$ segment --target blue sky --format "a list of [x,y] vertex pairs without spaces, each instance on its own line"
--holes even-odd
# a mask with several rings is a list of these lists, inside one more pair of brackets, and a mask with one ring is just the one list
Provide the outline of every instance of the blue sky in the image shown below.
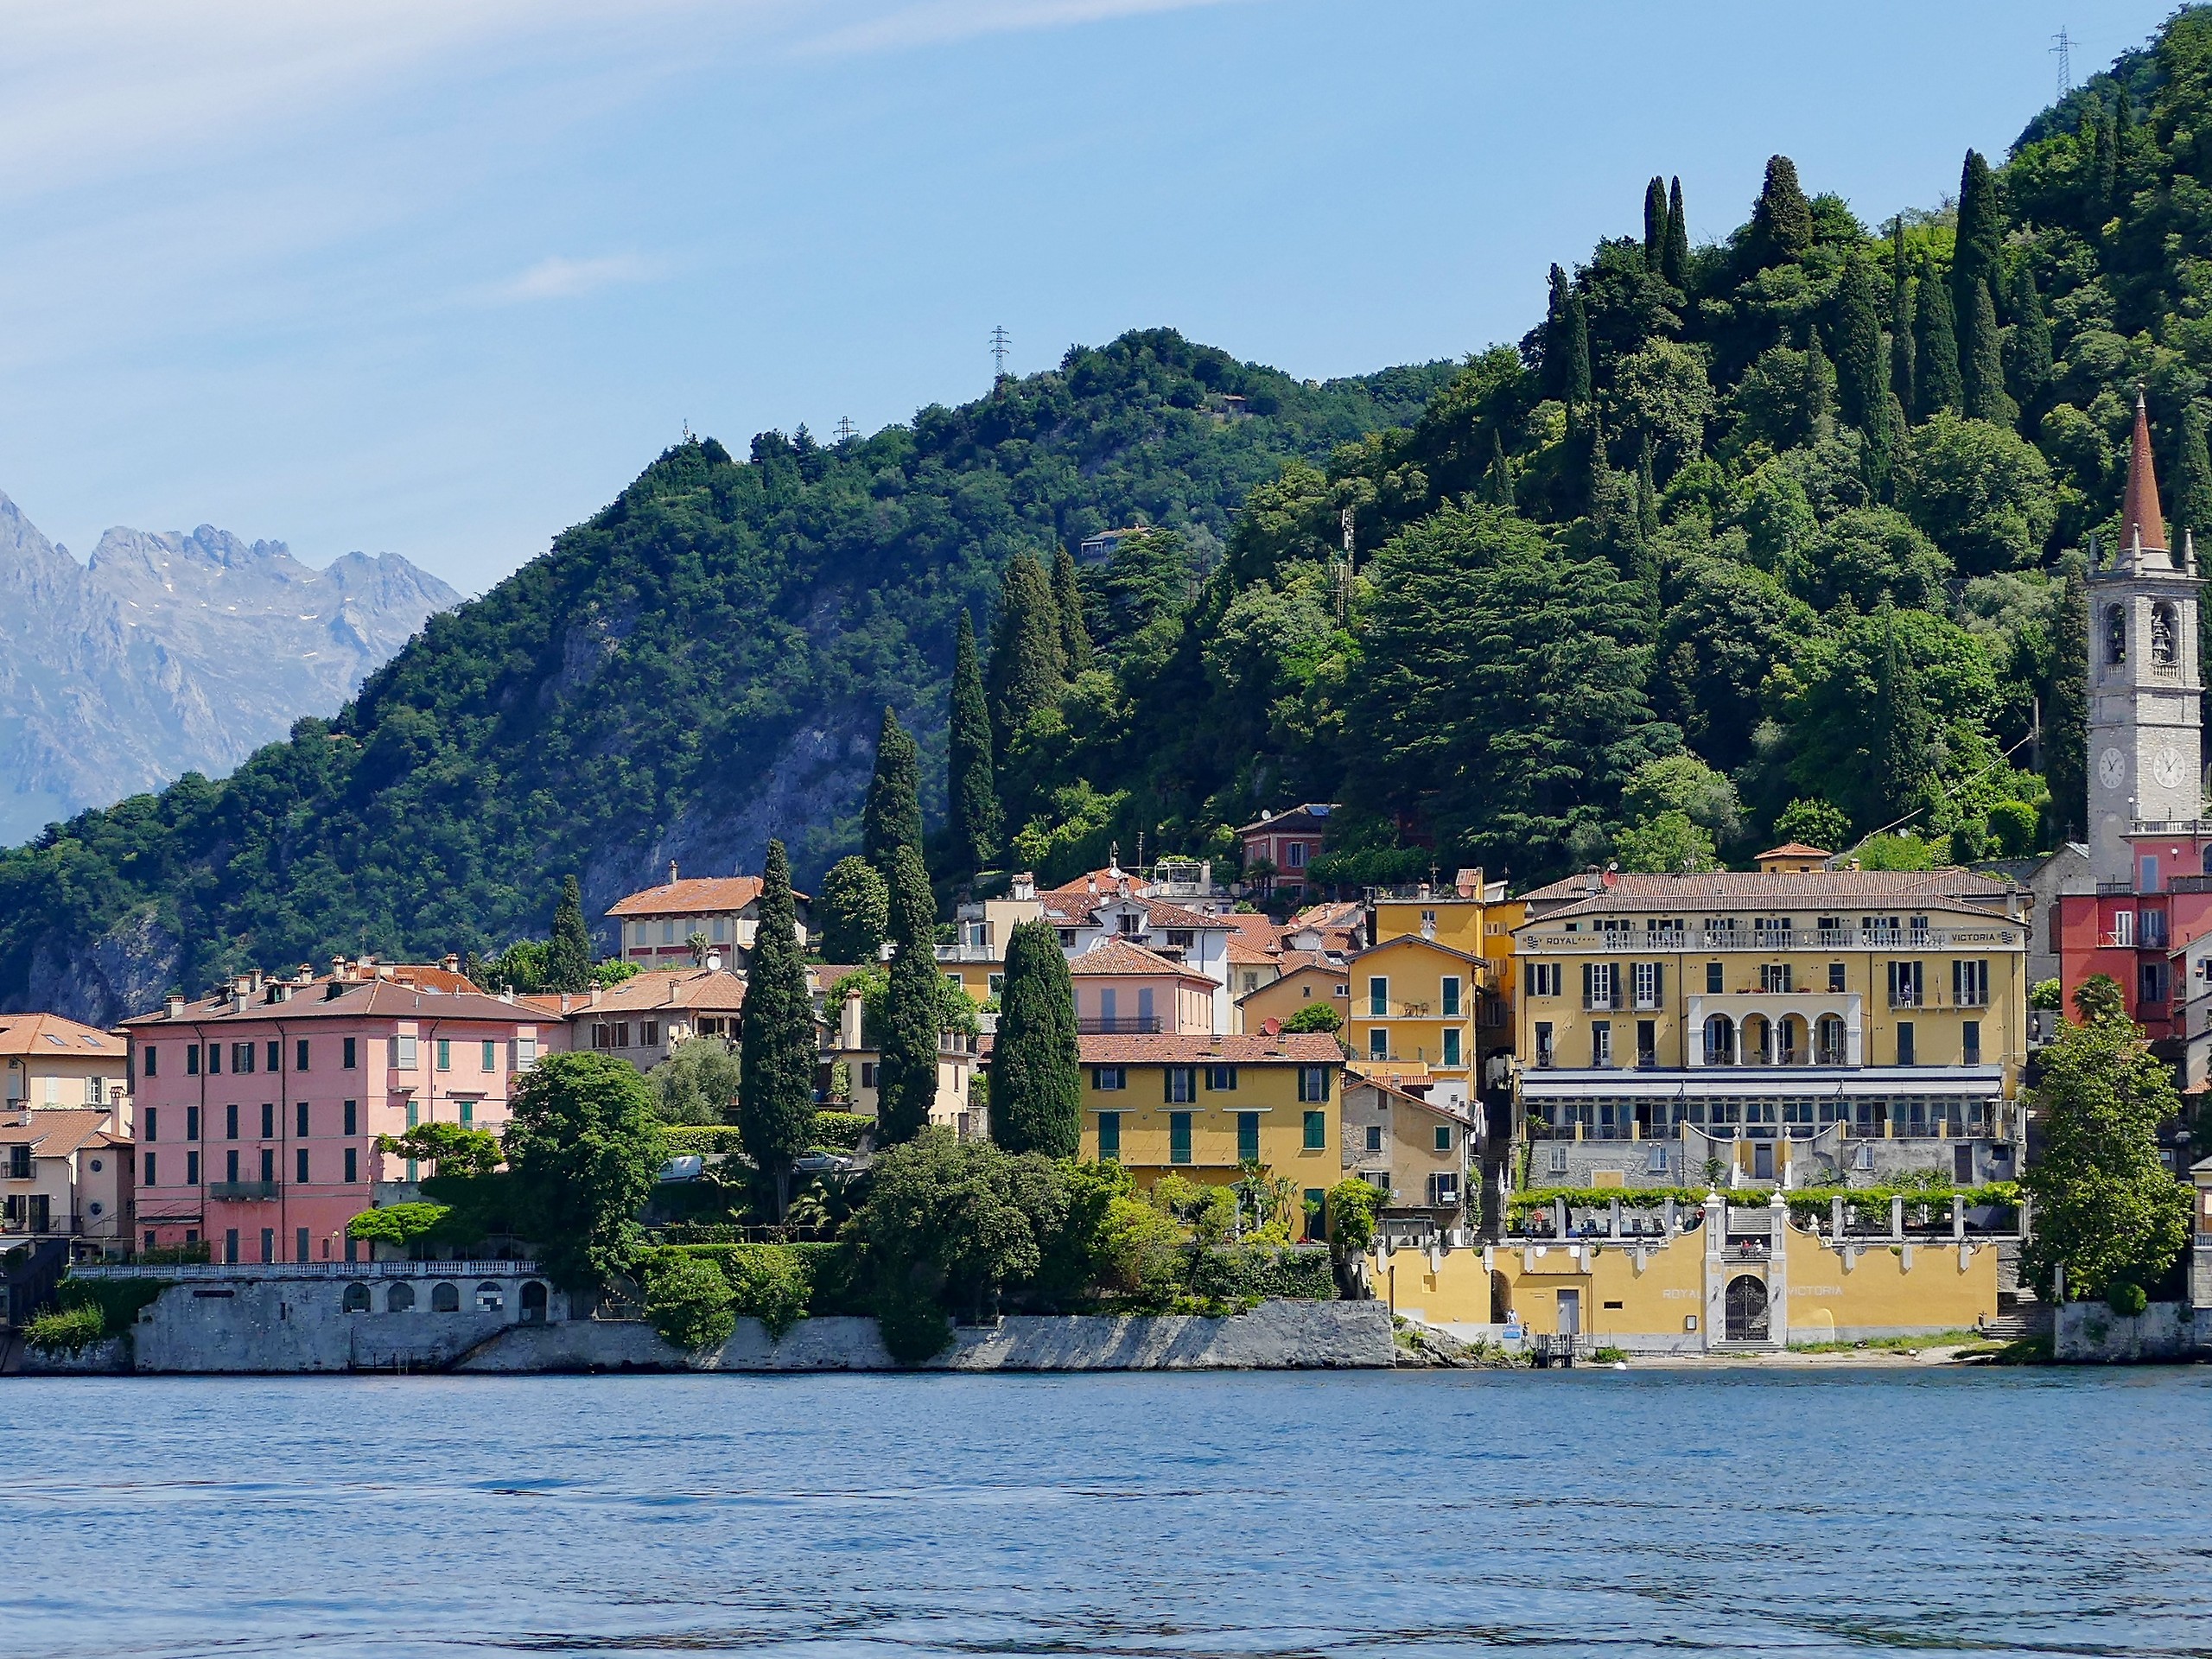
[[1844,6],[1292,0],[37,0],[11,9],[0,80],[0,489],[82,556],[105,526],[219,527],[283,540],[315,565],[351,549],[399,551],[470,592],[484,589],[606,501],[688,424],[738,448],[764,427],[880,426],[987,387],[993,325],[1010,330],[1016,371],[1048,367],[1068,346],[1158,324],[1308,377],[1452,355],[1521,335],[1541,308],[1545,267],[1639,226],[1644,179],[1680,173],[1695,237],[1720,236],[1743,217],[1770,152],[1792,154],[1808,189],[1840,191],[1870,220],[1953,190],[1967,146],[1999,153],[2054,90],[2050,36],[2069,27],[2077,79],[2158,27],[2167,0],[1962,0]]

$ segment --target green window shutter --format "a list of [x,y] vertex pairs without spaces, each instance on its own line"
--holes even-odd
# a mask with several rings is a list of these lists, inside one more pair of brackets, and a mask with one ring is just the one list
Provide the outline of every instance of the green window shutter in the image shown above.
[[1098,1120],[1098,1141],[1099,1156],[1102,1160],[1119,1161],[1121,1151],[1120,1114],[1116,1112],[1101,1112]]
[[1238,1112],[1237,1116],[1237,1156],[1240,1163],[1256,1161],[1260,1154],[1259,1113],[1255,1112]]
[[1170,1160],[1172,1164],[1188,1165],[1192,1161],[1192,1115],[1187,1112],[1170,1113]]
[[1595,964],[1585,962],[1582,965],[1582,984],[1583,1001],[1586,1007],[1593,999]]
[[1303,1147],[1306,1151],[1325,1150],[1325,1136],[1326,1117],[1325,1113],[1318,1110],[1307,1110],[1303,1115]]

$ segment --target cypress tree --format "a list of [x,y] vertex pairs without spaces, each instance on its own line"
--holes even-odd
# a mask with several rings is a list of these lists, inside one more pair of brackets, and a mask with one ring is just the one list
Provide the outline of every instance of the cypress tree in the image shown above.
[[1057,548],[1052,575],[1052,588],[1058,622],[1065,677],[1071,680],[1090,666],[1091,644],[1085,624],[1082,596],[1075,561],[1064,543]]
[[995,854],[1002,830],[1002,817],[995,785],[992,734],[972,620],[963,606],[957,626],[955,661],[950,698],[948,751],[948,797],[955,860],[963,875],[987,868]]
[[1977,283],[1993,287],[1999,276],[2003,222],[1995,188],[1986,161],[1977,152],[1968,149],[1963,163],[1950,283],[1960,357],[1970,400],[1974,387],[1973,371],[1966,366],[1986,350],[1975,290]]
[[744,1148],[758,1169],[773,1182],[779,1217],[787,1205],[792,1162],[813,1144],[815,1126],[813,1076],[818,1045],[796,929],[795,905],[785,847],[779,840],[767,842],[760,913],[742,1009],[738,1118]]
[[1916,283],[1919,328],[1914,379],[1918,397],[1916,413],[1922,420],[1942,410],[1959,412],[1964,404],[1960,367],[1948,287],[1928,272]]
[[992,1141],[1009,1153],[1037,1152],[1052,1158],[1073,1158],[1080,1152],[1082,1089],[1071,976],[1052,924],[1037,919],[1015,925],[1007,940],[998,1028],[988,1071],[989,1126]]
[[1874,717],[1875,784],[1890,817],[1899,816],[1920,803],[1932,772],[1932,722],[1923,696],[1917,672],[1898,640],[1894,613],[1890,612],[1877,678]]
[[990,664],[988,685],[996,753],[1004,759],[1012,739],[1034,713],[1057,698],[1063,682],[1064,661],[1061,620],[1052,596],[1050,579],[1035,556],[1025,550],[1011,560],[1004,574]]
[[1671,286],[1687,294],[1688,284],[1689,249],[1681,180],[1677,175],[1671,181],[1668,223],[1668,234],[1662,261],[1662,275]]
[[2118,126],[2109,110],[2100,112],[2094,129],[2089,188],[2089,222],[2092,229],[2100,229],[2114,213],[2118,194]]
[[1649,431],[1643,435],[1637,483],[1637,511],[1639,531],[1648,549],[1655,543],[1658,530],[1657,499],[1654,463],[1656,445]]
[[1592,399],[1592,370],[1586,308],[1581,294],[1571,292],[1566,306],[1566,375],[1565,393],[1570,410],[1589,408]]
[[1817,328],[1808,327],[1806,358],[1804,428],[1808,442],[1818,442],[1834,435],[1838,378],[1834,366],[1822,347]]
[[[2212,453],[2208,450],[2208,422],[2205,404],[2193,399],[2183,410],[2181,441],[2172,487],[2172,519],[2168,536],[2178,553],[2182,531],[2204,527],[2212,537]],[[2200,607],[2200,615],[2212,607]]]
[[1493,455],[1486,476],[1485,499],[1489,505],[1511,509],[1516,504],[1512,474],[1500,429],[1493,428]]
[[2015,295],[2014,309],[2018,319],[2010,339],[2012,393],[2025,411],[2035,410],[2051,378],[2055,361],[2049,321],[2031,270],[2023,262]]
[[1567,394],[1567,365],[1568,351],[1567,340],[1567,280],[1562,267],[1554,262],[1549,268],[1541,380],[1542,392],[1547,397],[1564,399]]
[[2002,359],[2002,338],[1997,321],[1993,302],[1987,283],[1977,281],[1973,290],[1974,325],[1968,336],[1974,343],[1972,353],[1962,356],[1961,378],[1965,412],[1973,418],[2009,426],[2017,420],[2019,410],[2005,391]]
[[1910,273],[1908,265],[1902,215],[1893,219],[1890,351],[1891,359],[1891,386],[1900,408],[1909,415],[1916,409],[1915,387],[1914,294]]
[[918,852],[923,843],[923,824],[918,797],[918,755],[914,743],[898,721],[894,710],[887,705],[881,717],[874,772],[863,810],[863,847],[865,857],[889,879],[890,861],[899,846],[910,846]]
[[1662,273],[1666,245],[1669,231],[1668,202],[1665,179],[1655,175],[1649,182],[1644,200],[1644,250],[1647,269],[1653,273]]
[[2088,816],[2087,780],[2088,646],[2088,604],[2085,577],[2078,559],[2069,563],[2059,602],[2052,608],[2049,626],[2050,677],[2044,688],[2044,732],[2041,743],[2044,775],[2050,792],[2054,824],[2058,842],[2083,838]]
[[894,950],[880,1039],[878,1135],[882,1145],[910,1140],[927,1125],[938,1084],[938,1052],[943,1023],[940,980],[934,957],[935,906],[929,880],[918,849],[902,845],[894,850],[888,878],[891,892],[891,930]]
[[1810,205],[1801,188],[1793,160],[1778,155],[1770,157],[1761,193],[1752,213],[1751,246],[1758,267],[1763,268],[1801,258],[1813,245],[1814,228]]
[[1840,288],[1840,312],[1835,338],[1840,411],[1846,422],[1864,432],[1871,442],[1885,447],[1888,384],[1874,281],[1864,258],[1854,254],[1847,264]]
[[592,982],[593,949],[583,914],[578,879],[573,874],[564,877],[544,960],[544,990],[552,993],[581,993],[588,989]]

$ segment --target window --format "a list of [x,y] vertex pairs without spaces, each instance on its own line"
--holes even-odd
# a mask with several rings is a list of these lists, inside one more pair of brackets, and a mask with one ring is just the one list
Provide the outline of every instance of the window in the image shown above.
[[498,1071],[498,1043],[492,1039],[484,1039],[481,1044],[481,1055],[480,1070],[488,1074]]
[[1631,982],[1635,1007],[1640,1010],[1656,1010],[1661,1007],[1663,990],[1663,964],[1654,962],[1635,963],[1631,969]]
[[1891,960],[1886,965],[1890,1003],[1892,1007],[1916,1007],[1922,1003],[1923,985],[1923,965],[1919,961]]
[[357,1065],[357,1039],[349,1036],[342,1039],[342,1048],[341,1065],[343,1069],[355,1069]]
[[1187,1165],[1192,1162],[1192,1114],[1186,1111],[1169,1113],[1171,1164]]
[[[2158,860],[2156,855],[2139,855],[2137,861],[2138,869],[2137,890],[2146,894],[2160,891],[2158,883],[2159,868]],[[2147,925],[2150,918],[2147,912],[2145,918]],[[2150,931],[2146,925],[2146,933]]]
[[304,1073],[309,1070],[309,1041],[306,1039],[296,1039],[295,1070]]
[[1236,1114],[1236,1139],[1237,1158],[1240,1164],[1256,1162],[1260,1155],[1260,1115],[1254,1111],[1243,1111]]
[[1664,1143],[1653,1143],[1647,1154],[1647,1173],[1665,1174],[1669,1168],[1668,1148]]
[[200,1052],[198,1045],[187,1045],[185,1051],[185,1069],[187,1077],[200,1075]]
[[1989,966],[1986,960],[1961,960],[1953,963],[1954,1000],[1960,1007],[1984,1007],[1989,1002]]
[[1536,1065],[1540,1067],[1549,1067],[1553,1060],[1553,1024],[1548,1020],[1535,1023],[1534,1034]]
[[273,1184],[276,1179],[275,1159],[275,1148],[263,1147],[259,1154],[259,1179],[264,1184]]
[[1763,964],[1761,968],[1761,988],[1763,992],[1772,994],[1790,994],[1793,990],[1793,971],[1791,963]]
[[1718,961],[1711,961],[1706,966],[1706,994],[1710,995],[1721,995],[1725,990],[1724,964]]
[[2132,910],[2123,910],[2115,912],[2113,918],[2112,941],[2114,945],[2121,947],[2132,947],[2134,943],[2135,927],[2135,915]]
[[235,1141],[239,1138],[239,1107],[236,1103],[226,1106],[226,1139]]
[[348,1137],[357,1134],[358,1103],[354,1101],[347,1100],[342,1103],[342,1133]]
[[1209,1091],[1218,1092],[1235,1091],[1237,1086],[1236,1068],[1233,1066],[1211,1065],[1206,1068],[1206,1086]]
[[1368,1125],[1364,1132],[1364,1145],[1366,1152],[1379,1153],[1383,1147],[1383,1132],[1381,1125]]
[[1533,962],[1524,964],[1524,988],[1530,996],[1555,996],[1560,992],[1561,963]]
[[1098,1156],[1103,1160],[1119,1161],[1121,1155],[1121,1114],[1117,1111],[1105,1111],[1098,1114]]
[[525,1071],[534,1066],[537,1050],[537,1039],[533,1035],[517,1038],[515,1044],[516,1070]]
[[1093,1089],[1099,1091],[1119,1091],[1127,1088],[1125,1068],[1119,1066],[1097,1066],[1093,1068]]
[[211,1042],[206,1046],[207,1065],[207,1074],[211,1076],[220,1074],[222,1069],[221,1063],[223,1050],[222,1044]]
[[1370,976],[1368,981],[1369,1014],[1371,1019],[1386,1017],[1389,1011],[1389,982],[1386,976]]
[[144,1064],[143,1068],[144,1074],[149,1079],[157,1076],[157,1051],[153,1046],[148,1046],[143,1051]]
[[343,1157],[344,1181],[348,1185],[358,1184],[358,1148],[348,1147],[344,1149]]
[[1326,1199],[1325,1188],[1306,1188],[1303,1193],[1303,1207],[1305,1214],[1305,1235],[1309,1241],[1322,1239],[1325,1231],[1325,1220]]
[[418,1067],[417,1039],[411,1035],[402,1035],[392,1038],[392,1065],[397,1069],[410,1071],[415,1070]]
[[2117,665],[2125,663],[2126,653],[2126,630],[2125,612],[2120,605],[2107,607],[2105,615],[2105,647],[2106,661],[2108,665]]
[[1831,994],[1841,994],[1847,989],[1846,966],[1843,963],[1833,963],[1828,965],[1827,976],[1827,988]]
[[1583,963],[1584,1007],[1590,1009],[1618,1007],[1620,1003],[1620,978],[1618,964],[1608,962]]
[[1383,1027],[1374,1027],[1369,1033],[1370,1058],[1378,1060],[1386,1060],[1389,1058],[1388,1030]]
[[435,1040],[435,1069],[442,1071],[449,1071],[451,1068],[451,1042],[449,1039],[442,1038]]
[[149,1151],[145,1154],[143,1160],[145,1175],[145,1185],[150,1187],[158,1184],[156,1171],[156,1154]]
[[249,1074],[253,1071],[256,1055],[256,1045],[250,1041],[232,1044],[232,1069],[234,1074]]
[[1189,1066],[1168,1066],[1164,1069],[1164,1099],[1170,1103],[1186,1103],[1195,1100],[1196,1086],[1196,1068]]
[[1452,1148],[1452,1134],[1449,1125],[1437,1125],[1433,1131],[1433,1149],[1440,1153],[1449,1153]]
[[664,944],[674,944],[676,939],[676,924],[674,920],[663,920],[661,926],[661,943]]
[[1294,870],[1302,869],[1306,863],[1307,847],[1306,843],[1294,841],[1285,844],[1287,868]]
[[410,1098],[405,1104],[405,1127],[411,1128],[418,1125],[419,1108],[417,1103]]
[[281,1039],[270,1039],[266,1043],[265,1069],[270,1072],[278,1072],[282,1068]]
[[304,1147],[296,1149],[296,1182],[301,1185],[309,1184],[309,1150]]
[[464,1099],[458,1103],[458,1121],[462,1127],[474,1127],[474,1109],[475,1103],[472,1100]]
[[186,1157],[186,1185],[195,1186],[200,1185],[200,1154],[195,1150],[188,1152]]
[[712,919],[710,937],[714,943],[721,943],[726,941],[728,935],[728,918],[718,916]]
[[188,1106],[186,1109],[186,1139],[189,1141],[196,1141],[200,1139],[200,1109],[197,1106]]
[[239,1152],[232,1148],[226,1153],[225,1179],[235,1185],[240,1179]]
[[1459,1201],[1459,1179],[1456,1173],[1432,1173],[1427,1178],[1427,1200],[1430,1207],[1446,1207],[1455,1205]]
[[148,1107],[141,1114],[144,1132],[143,1139],[149,1143],[158,1140],[157,1128],[158,1117],[158,1109]]
[[2139,1002],[2145,1004],[2164,1004],[2168,999],[2168,965],[2164,963],[2146,963],[2140,964],[2139,970]]
[[1443,976],[1440,982],[1440,1012],[1443,1018],[1457,1018],[1462,1014],[1462,979],[1456,976]]
[[878,1065],[874,1062],[862,1061],[861,1068],[860,1087],[865,1090],[873,1090],[877,1087]]
[[1327,1102],[1331,1097],[1331,1068],[1325,1065],[1300,1067],[1299,1083],[1299,1099],[1302,1102]]
[[1568,1168],[1568,1154],[1567,1146],[1558,1143],[1553,1143],[1548,1148],[1548,1173],[1565,1174]]
[[1002,994],[1005,982],[1005,975],[1001,972],[991,972],[987,976],[988,995],[992,997],[997,997]]
[[1911,1065],[1916,1064],[1916,1055],[1915,1027],[1912,1021],[1900,1021],[1897,1027],[1897,1062],[1898,1065]]
[[1462,1065],[1462,1032],[1458,1027],[1449,1027],[1443,1029],[1441,1065],[1448,1068]]
[[305,1139],[309,1135],[309,1109],[308,1103],[302,1101],[296,1103],[295,1114],[296,1128],[295,1134],[297,1138]]
[[1963,1064],[1971,1065],[1981,1064],[1981,1022],[1978,1020],[1962,1021]]
[[1596,1067],[1610,1067],[1612,1063],[1611,1036],[1611,1026],[1609,1020],[1592,1021],[1591,1027],[1592,1045],[1592,1066]]

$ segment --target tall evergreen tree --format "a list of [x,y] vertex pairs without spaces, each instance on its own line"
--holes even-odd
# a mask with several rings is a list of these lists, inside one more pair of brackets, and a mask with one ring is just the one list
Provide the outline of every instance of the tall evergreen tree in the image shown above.
[[2046,658],[2051,666],[2044,693],[2042,751],[2043,771],[2050,791],[2056,839],[2060,842],[2083,838],[2088,817],[2087,783],[2088,645],[2088,601],[2084,574],[2077,561],[2069,565],[2057,604],[2052,607]]
[[1491,505],[1510,509],[1516,503],[1513,479],[1501,431],[1493,428],[1493,454],[1487,474],[1484,499]]
[[2011,426],[2018,417],[2018,408],[2005,390],[2002,355],[2002,339],[1988,283],[1978,280],[1973,289],[1973,326],[1968,334],[1973,348],[1961,355],[1961,385],[1965,411],[1971,418]]
[[955,659],[950,702],[948,752],[948,794],[955,861],[963,876],[988,867],[996,853],[1003,827],[995,780],[991,727],[971,617],[963,606],[957,625]]
[[1750,246],[1758,265],[1762,268],[1799,259],[1812,247],[1814,229],[1810,204],[1802,188],[1793,160],[1777,154],[1768,161],[1763,188],[1753,211]]
[[788,1204],[791,1164],[813,1144],[815,1125],[813,1077],[818,1045],[796,926],[795,904],[785,849],[779,840],[767,842],[758,925],[747,976],[741,1024],[739,1125],[746,1154],[773,1185],[779,1217]]
[[1916,285],[1918,335],[1914,378],[1917,395],[1916,414],[1923,420],[1940,410],[1962,411],[1963,392],[1949,289],[1931,272],[1925,272]]
[[[2182,435],[2172,486],[2172,512],[2168,537],[2178,554],[2183,530],[2205,529],[2212,538],[2212,453],[2209,453],[2207,408],[2203,402],[2193,398],[2183,411],[2181,429]],[[2208,541],[2204,552],[2212,556],[2212,540]]]
[[2024,410],[2031,412],[2039,407],[2054,371],[2054,352],[2047,315],[2031,270],[2023,262],[2016,285],[2013,305],[2017,320],[2010,337],[2010,383],[2013,395]]
[[1890,330],[1891,387],[1900,408],[1909,415],[1916,409],[1915,365],[1914,294],[1904,238],[1902,215],[1893,219]]
[[1659,527],[1655,467],[1656,444],[1648,430],[1643,436],[1637,482],[1637,508],[1639,532],[1648,547],[1655,544]]
[[1669,232],[1668,206],[1665,179],[1656,175],[1649,181],[1644,203],[1644,250],[1647,269],[1655,273],[1663,274],[1663,261]]
[[999,1021],[989,1071],[989,1122],[992,1141],[1011,1153],[1037,1152],[1053,1158],[1075,1158],[1080,1151],[1082,1086],[1071,976],[1055,929],[1048,921],[1017,924],[1007,938]]
[[1050,579],[1036,557],[1025,550],[1010,560],[1003,577],[989,671],[988,688],[996,753],[1004,760],[1011,738],[1026,725],[1030,716],[1058,698],[1064,676],[1061,620],[1052,595]]
[[592,982],[593,952],[588,930],[584,918],[578,880],[573,874],[563,879],[544,963],[544,990],[552,993],[581,993],[588,989]]
[[1569,295],[1566,308],[1566,374],[1565,396],[1571,410],[1589,410],[1592,389],[1592,364],[1586,309],[1582,296],[1577,291]]
[[1662,259],[1661,272],[1665,280],[1675,288],[1687,293],[1688,283],[1689,247],[1681,181],[1678,175],[1672,179],[1669,208],[1668,235]]
[[[2004,224],[1995,182],[1984,156],[1969,149],[1962,168],[1950,284],[1961,371],[1970,404],[1974,391],[1974,372],[1970,365],[1981,354],[1996,362],[1995,341],[1986,341],[1976,293],[1977,283],[1990,288],[1993,302],[1995,284],[1999,278]],[[1988,327],[1993,332],[1997,322],[1993,308]]]
[[943,1025],[940,981],[935,958],[935,903],[919,851],[902,845],[894,850],[888,878],[891,889],[891,928],[893,948],[880,1041],[878,1109],[879,1141],[887,1145],[911,1139],[927,1125],[938,1084],[938,1053]]
[[1806,359],[1804,428],[1810,440],[1816,442],[1834,435],[1837,396],[1837,378],[1834,366],[1822,348],[1817,328],[1808,327]]
[[2117,123],[2109,109],[2100,113],[2094,129],[2090,171],[2088,220],[2092,229],[2100,229],[2115,213],[2118,202],[2119,130]]
[[910,846],[919,851],[923,842],[923,823],[918,798],[919,782],[918,753],[912,739],[901,727],[893,710],[887,705],[881,717],[874,772],[863,808],[863,846],[865,857],[889,879],[890,861],[897,847]]
[[1874,279],[1864,258],[1854,254],[1846,264],[1840,293],[1840,314],[1835,338],[1839,406],[1843,419],[1866,434],[1871,442],[1885,444],[1888,382]]
[[1876,774],[1884,791],[1885,808],[1893,818],[1921,804],[1933,772],[1933,723],[1923,697],[1917,671],[1901,645],[1893,620],[1886,631],[1876,683],[1874,745],[1877,760]]
[[1545,397],[1565,399],[1567,396],[1568,377],[1568,348],[1567,338],[1568,283],[1561,265],[1553,263],[1549,269],[1541,385]]
[[1091,644],[1084,618],[1083,600],[1075,561],[1064,543],[1057,549],[1052,574],[1052,588],[1059,624],[1064,672],[1071,681],[1091,665]]

